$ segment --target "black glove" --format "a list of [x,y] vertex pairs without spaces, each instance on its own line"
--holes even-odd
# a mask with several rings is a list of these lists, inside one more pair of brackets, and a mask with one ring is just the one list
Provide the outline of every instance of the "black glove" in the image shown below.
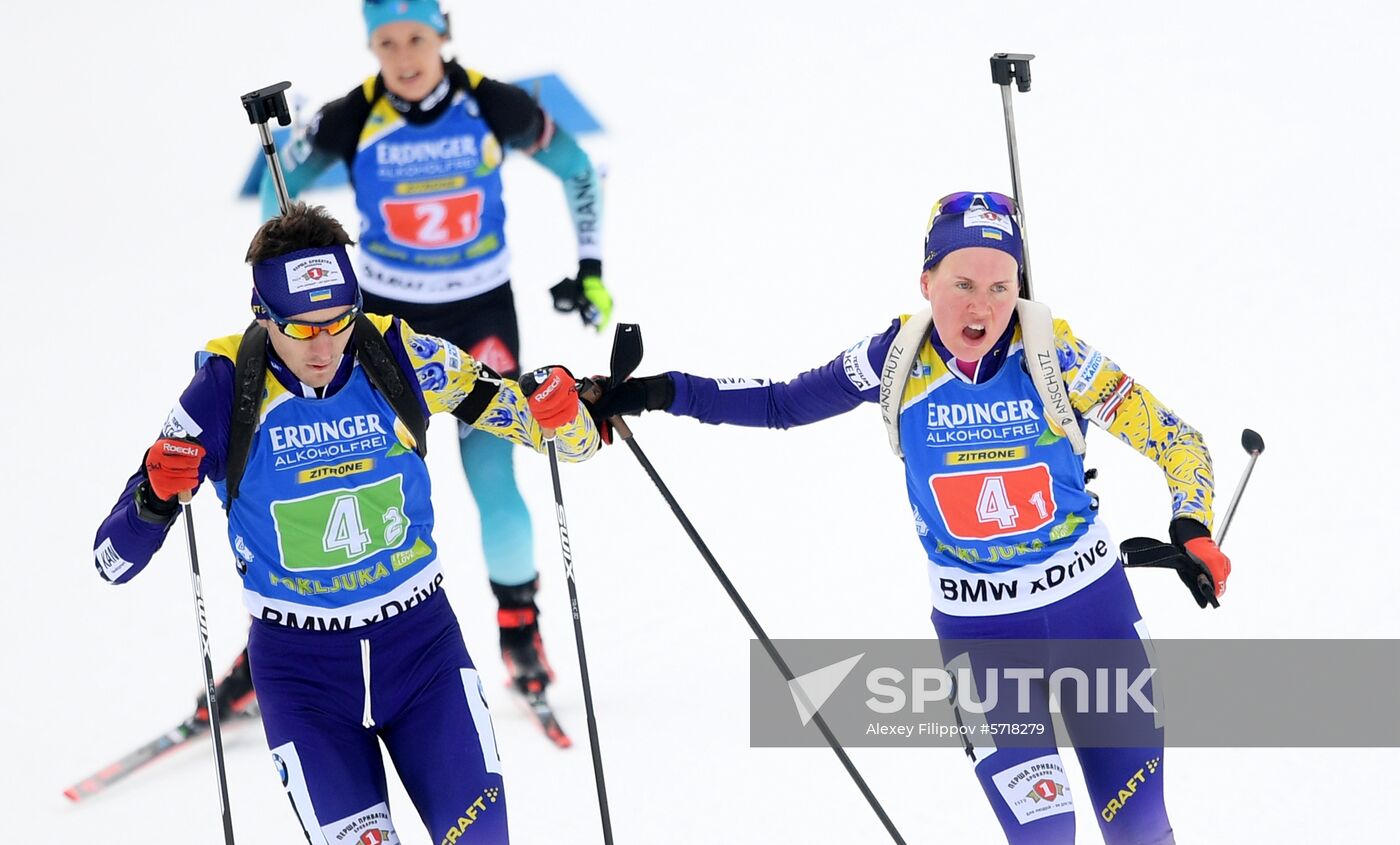
[[594,376],[591,380],[602,393],[590,403],[590,410],[596,415],[604,418],[626,415],[639,415],[644,411],[668,409],[674,400],[675,392],[674,384],[668,375],[663,374],[649,377],[630,378],[614,386],[608,376]]
[[607,420],[615,416],[638,415],[644,411],[669,409],[674,400],[675,388],[670,376],[664,374],[653,376],[627,379],[614,386],[610,377],[595,376],[588,380],[581,395],[586,406],[593,417],[605,444],[612,443],[612,427]]
[[1201,609],[1207,606],[1219,607],[1218,595],[1223,594],[1231,567],[1229,559],[1220,550],[1211,537],[1210,532],[1201,522],[1187,518],[1176,518],[1171,523],[1169,534],[1173,544],[1190,561],[1190,565],[1178,567],[1178,574],[1190,590]]

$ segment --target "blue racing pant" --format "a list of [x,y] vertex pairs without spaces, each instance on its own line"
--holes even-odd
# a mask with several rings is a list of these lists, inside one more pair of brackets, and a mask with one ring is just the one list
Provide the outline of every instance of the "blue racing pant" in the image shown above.
[[254,620],[249,637],[249,660],[272,758],[311,845],[394,845],[400,841],[390,814],[381,741],[434,843],[508,843],[506,798],[491,720],[480,683],[448,599],[440,589],[422,603],[386,620],[346,631],[306,631]]
[[[987,711],[976,718],[1000,725],[1016,722],[1021,740],[996,746],[997,735],[977,737],[968,749],[977,776],[1010,845],[1072,845],[1075,841],[1074,799],[1055,741],[1048,681],[1016,682],[1002,678],[996,690],[978,689]],[[1116,561],[1111,570],[1087,587],[1051,605],[1031,610],[984,617],[953,616],[934,610],[932,619],[940,641],[1026,640],[1026,647],[959,643],[956,656],[943,649],[946,662],[970,664],[972,678],[984,678],[987,666],[1040,669],[1047,679],[1085,653],[1085,645],[1059,642],[1070,640],[1134,641],[1113,650],[1129,652],[1142,668],[1149,665],[1145,631],[1123,568]],[[1170,845],[1175,841],[1163,802],[1164,764],[1162,729],[1155,714],[1139,712],[1107,717],[1065,706],[1061,713],[1086,779],[1089,795],[1106,845]],[[1090,747],[1125,725],[1133,747]],[[1085,674],[1087,701],[1100,701],[1097,685],[1107,685],[1091,671]],[[1023,737],[1045,736],[1044,744]],[[1066,687],[1057,686],[1057,694],[1064,695]]]

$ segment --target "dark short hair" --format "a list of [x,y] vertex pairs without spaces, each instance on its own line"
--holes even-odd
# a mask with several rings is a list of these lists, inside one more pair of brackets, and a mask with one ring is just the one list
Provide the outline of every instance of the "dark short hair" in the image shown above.
[[269,219],[260,226],[249,245],[245,259],[247,263],[252,264],[303,249],[355,244],[342,225],[322,206],[310,206],[303,202],[294,202],[284,214]]

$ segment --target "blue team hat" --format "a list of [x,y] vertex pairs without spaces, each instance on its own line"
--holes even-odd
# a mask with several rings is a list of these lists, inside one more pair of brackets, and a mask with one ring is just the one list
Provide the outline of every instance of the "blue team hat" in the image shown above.
[[258,318],[284,319],[296,315],[331,307],[357,305],[360,301],[359,285],[346,249],[342,244],[300,250],[260,261],[252,266],[254,286],[253,312]]
[[372,36],[375,30],[385,24],[400,21],[414,21],[425,24],[439,33],[445,33],[447,29],[447,22],[437,0],[365,0],[363,10],[368,34]]
[[948,195],[935,204],[931,213],[925,241],[923,270],[930,270],[949,254],[959,249],[971,247],[985,247],[1001,250],[1015,258],[1019,266],[1022,261],[1022,241],[1020,227],[1015,219],[1016,207],[1014,199],[996,192],[965,192]]

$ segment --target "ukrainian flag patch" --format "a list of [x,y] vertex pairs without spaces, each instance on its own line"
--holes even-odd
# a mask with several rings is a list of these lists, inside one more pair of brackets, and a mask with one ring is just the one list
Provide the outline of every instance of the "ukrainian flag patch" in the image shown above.
[[982,228],[981,232],[982,238],[997,240],[1002,240],[1002,233],[995,229]]
[[332,298],[332,292],[326,289],[310,292],[310,302],[316,302],[325,301]]

